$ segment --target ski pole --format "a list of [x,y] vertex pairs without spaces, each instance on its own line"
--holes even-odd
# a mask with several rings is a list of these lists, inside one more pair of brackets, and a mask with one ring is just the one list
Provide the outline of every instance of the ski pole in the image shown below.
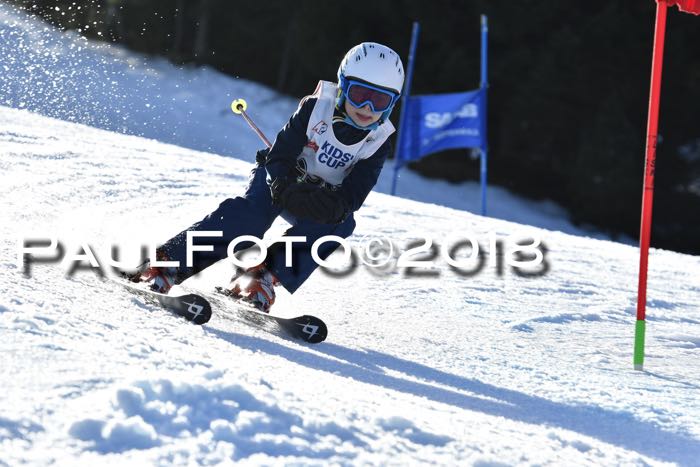
[[272,145],[269,141],[264,134],[246,113],[247,103],[244,99],[240,98],[235,100],[231,104],[231,110],[236,114],[242,116],[249,125],[256,133],[266,145],[269,149]]

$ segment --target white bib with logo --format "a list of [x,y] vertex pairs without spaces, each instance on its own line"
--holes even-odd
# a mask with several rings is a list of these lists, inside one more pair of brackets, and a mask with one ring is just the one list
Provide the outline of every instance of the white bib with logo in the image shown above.
[[365,138],[353,145],[346,145],[338,141],[334,134],[332,123],[338,89],[335,83],[320,81],[313,95],[317,100],[309,120],[307,128],[307,143],[298,159],[302,159],[305,164],[307,175],[319,177],[331,185],[340,185],[358,161],[371,157],[396,129],[388,120],[367,134]]

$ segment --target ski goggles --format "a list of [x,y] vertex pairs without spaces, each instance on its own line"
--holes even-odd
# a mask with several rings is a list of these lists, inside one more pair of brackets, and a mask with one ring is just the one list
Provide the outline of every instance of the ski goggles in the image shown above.
[[399,94],[363,82],[352,80],[348,80],[344,93],[346,98],[354,107],[359,108],[363,107],[368,104],[373,112],[384,112],[391,108],[398,99]]

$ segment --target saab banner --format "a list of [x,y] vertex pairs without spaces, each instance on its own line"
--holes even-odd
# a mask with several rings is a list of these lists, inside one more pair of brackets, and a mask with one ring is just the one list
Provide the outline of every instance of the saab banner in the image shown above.
[[480,89],[475,91],[443,94],[410,96],[406,101],[406,125],[397,159],[406,162],[422,158],[427,155],[447,149],[485,147],[484,130],[486,124],[483,120],[485,115],[485,89]]

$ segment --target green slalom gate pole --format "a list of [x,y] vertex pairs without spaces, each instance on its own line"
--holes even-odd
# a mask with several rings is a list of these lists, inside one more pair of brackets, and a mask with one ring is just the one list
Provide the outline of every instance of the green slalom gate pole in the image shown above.
[[645,331],[646,327],[646,320],[637,320],[635,327],[634,363],[634,370],[643,370],[644,356]]

